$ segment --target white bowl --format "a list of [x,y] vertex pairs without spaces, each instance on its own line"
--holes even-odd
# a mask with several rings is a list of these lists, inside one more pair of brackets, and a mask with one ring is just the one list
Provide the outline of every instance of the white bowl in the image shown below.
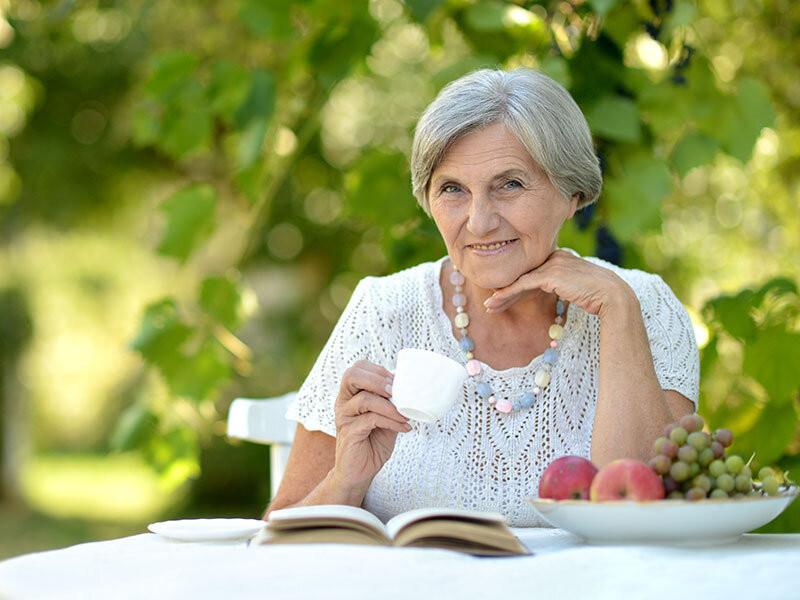
[[592,544],[660,544],[690,546],[710,545],[734,542],[743,534],[766,524],[781,514],[798,495],[798,488],[795,484],[776,497],[755,495],[742,498],[690,500],[620,501],[557,500],[533,498],[527,498],[542,518],[554,526],[565,530]]

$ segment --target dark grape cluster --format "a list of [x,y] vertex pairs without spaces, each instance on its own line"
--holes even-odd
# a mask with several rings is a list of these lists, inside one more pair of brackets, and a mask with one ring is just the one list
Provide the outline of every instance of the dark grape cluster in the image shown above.
[[762,492],[772,496],[779,493],[783,477],[779,472],[768,467],[762,468],[757,475],[758,482],[754,482],[749,462],[745,462],[739,455],[726,453],[733,441],[733,433],[727,429],[718,429],[712,434],[703,431],[705,424],[703,419],[698,413],[683,416],[678,423],[670,424],[654,444],[655,455],[648,464],[662,477],[667,498],[697,500],[708,498],[720,498],[739,497]]

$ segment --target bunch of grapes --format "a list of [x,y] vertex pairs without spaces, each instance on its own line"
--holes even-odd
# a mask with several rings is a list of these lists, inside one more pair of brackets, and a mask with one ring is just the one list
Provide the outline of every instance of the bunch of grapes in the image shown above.
[[704,421],[699,414],[690,414],[681,418],[679,422],[669,425],[654,444],[655,455],[648,464],[662,477],[667,498],[697,500],[707,498],[719,498],[740,497],[762,491],[771,496],[779,493],[783,478],[780,473],[768,467],[762,468],[757,475],[758,483],[754,483],[750,465],[752,458],[746,463],[739,455],[726,453],[733,441],[733,433],[727,429],[718,429],[711,435],[703,431]]

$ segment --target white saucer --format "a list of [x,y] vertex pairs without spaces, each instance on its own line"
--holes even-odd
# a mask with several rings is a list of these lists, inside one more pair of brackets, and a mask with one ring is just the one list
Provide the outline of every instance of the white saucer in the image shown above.
[[223,541],[248,540],[267,525],[264,521],[255,519],[233,518],[214,518],[210,519],[190,519],[174,520],[152,523],[148,525],[149,531],[170,539],[180,541]]

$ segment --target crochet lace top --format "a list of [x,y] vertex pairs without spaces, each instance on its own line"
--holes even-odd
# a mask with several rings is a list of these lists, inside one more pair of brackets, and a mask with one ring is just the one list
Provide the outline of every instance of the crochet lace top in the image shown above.
[[[507,414],[500,413],[479,397],[474,379],[468,377],[458,401],[440,421],[429,424],[411,420],[412,431],[398,434],[392,455],[371,482],[362,506],[384,521],[402,512],[420,507],[448,507],[501,512],[514,527],[550,526],[539,518],[525,498],[537,495],[540,475],[551,461],[565,454],[589,457],[598,387],[599,357],[599,318],[569,304],[559,354],[550,385],[531,408]],[[465,359],[444,309],[439,275],[447,255],[436,261],[424,263],[384,277],[366,277],[359,282],[325,346],[285,415],[307,428],[336,436],[334,405],[344,370],[362,358],[394,371],[399,350],[407,346],[438,352],[463,364]],[[685,308],[660,276],[633,269],[624,269],[592,256],[583,258],[615,272],[629,284],[639,300],[660,387],[678,391],[698,405],[699,356],[692,325]],[[540,354],[525,366],[496,370],[483,363],[486,381],[491,384],[497,398],[513,399],[534,388],[534,375],[543,358]]]

